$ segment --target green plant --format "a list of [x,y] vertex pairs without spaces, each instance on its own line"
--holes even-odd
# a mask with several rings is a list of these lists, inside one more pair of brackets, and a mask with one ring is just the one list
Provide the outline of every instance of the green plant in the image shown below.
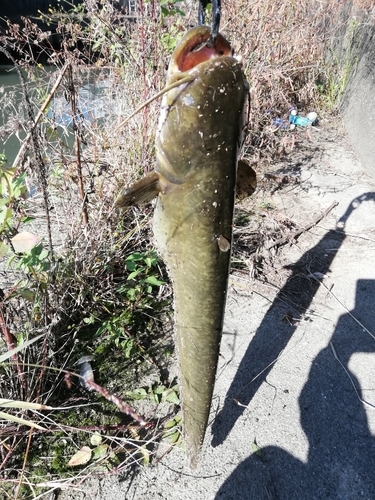
[[180,24],[181,23],[177,22],[171,26],[168,31],[162,34],[161,38],[161,42],[163,49],[167,52],[172,52],[175,48],[180,39],[181,39],[182,35]]
[[[119,314],[114,314],[108,319],[103,321],[96,333],[96,337],[102,336],[103,334],[107,333],[116,346],[120,346],[123,350],[124,354],[127,359],[137,350],[137,340],[129,333],[128,328],[133,322],[133,314],[132,310],[135,306],[140,309],[149,307],[149,303],[154,300],[152,296],[153,287],[159,287],[166,282],[159,279],[160,273],[158,266],[159,259],[155,251],[152,250],[148,252],[134,252],[125,258],[125,266],[128,273],[125,283],[117,288],[117,293],[123,296],[128,306],[123,309]],[[93,316],[84,319],[85,324],[93,324],[98,320]],[[138,344],[138,348],[142,349]]]
[[[17,211],[18,202],[19,203],[23,201],[27,191],[25,181],[26,173],[19,174],[15,168],[6,168],[7,160],[6,156],[4,154],[0,154],[0,237],[4,235],[13,236],[19,223],[26,220],[21,211]],[[4,253],[5,249],[3,246],[2,253]]]
[[[158,384],[158,383],[146,388],[139,388],[126,392],[127,396],[135,400],[149,400],[156,404],[168,403],[179,406],[180,402],[179,395],[179,388],[178,384],[168,387],[163,384]],[[183,444],[182,433],[182,417],[178,414],[172,418],[168,419],[164,425],[164,429],[162,437],[170,441],[172,446],[180,446]]]
[[167,387],[162,384],[158,384],[147,388],[140,388],[129,391],[126,392],[126,395],[135,400],[148,399],[157,404],[168,402],[169,403],[177,405],[180,403],[178,394],[179,390],[178,384],[171,387]]
[[180,415],[176,415],[173,419],[171,419],[164,425],[164,429],[163,438],[170,440],[172,446],[183,446],[182,419]]
[[158,276],[159,272],[156,272],[159,259],[155,250],[150,251],[152,252],[135,252],[127,257],[125,260],[126,270],[131,273],[127,277],[127,283],[117,290],[121,293],[125,293],[129,300],[137,300],[144,291],[149,294],[152,292],[152,287],[157,286],[158,287],[166,283],[164,281],[160,280]]
[[183,2],[183,0],[160,0],[160,5],[161,15],[165,17],[178,15],[181,16],[185,16],[185,12],[179,8],[178,4]]

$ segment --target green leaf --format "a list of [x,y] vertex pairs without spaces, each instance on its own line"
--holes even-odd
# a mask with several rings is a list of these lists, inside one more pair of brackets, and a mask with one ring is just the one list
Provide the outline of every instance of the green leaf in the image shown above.
[[169,391],[171,392],[167,393],[166,398],[165,398],[167,402],[178,405],[180,404],[180,401],[178,396],[175,391],[171,390]]
[[49,251],[46,249],[42,248],[42,249],[39,254],[39,256],[38,256],[40,261],[42,261],[49,257]]
[[176,426],[176,423],[174,419],[170,420],[164,425],[165,430],[166,429],[171,429]]
[[86,324],[91,324],[95,323],[95,317],[91,316],[89,317],[87,317],[83,318],[83,322]]
[[134,271],[136,268],[136,264],[134,262],[130,261],[128,262],[126,262],[126,267],[128,271]]
[[251,446],[254,454],[259,460],[265,463],[266,463],[266,458],[264,454],[264,450],[260,447],[259,447],[255,441],[254,441]]
[[107,324],[105,323],[103,323],[98,329],[96,333],[96,336],[99,336],[100,335],[107,330]]
[[134,342],[130,340],[126,339],[121,344],[121,346],[124,350],[124,354],[126,359],[128,359],[131,355],[133,353],[134,347]]
[[150,461],[150,453],[148,449],[144,446],[142,447],[141,447],[139,451],[140,451],[143,456],[142,463],[142,464],[146,466],[149,465]]
[[159,280],[156,276],[153,275],[148,277],[145,280],[145,282],[151,284],[151,285],[160,286],[165,284],[167,282]]
[[109,446],[107,444],[103,444],[99,446],[98,446],[93,450],[92,455],[92,459],[95,460],[99,460],[105,458],[108,452],[108,450]]
[[0,226],[2,226],[11,218],[12,214],[12,210],[5,206],[0,209]]
[[125,262],[134,261],[138,261],[143,260],[144,256],[144,253],[138,252],[134,252],[134,253],[128,256],[125,260]]
[[24,216],[26,217],[22,217],[21,220],[22,223],[27,223],[31,222],[35,220],[35,218],[31,216]]
[[171,437],[172,444],[178,444],[181,440],[181,432],[178,430],[174,432]]
[[137,276],[146,269],[144,267],[140,267],[142,268],[139,268],[131,273],[130,274],[127,278],[128,281],[133,279]]
[[156,394],[161,394],[166,390],[165,386],[162,385],[157,387],[152,391]]
[[21,288],[16,290],[16,295],[17,295],[29,301],[29,302],[33,302],[35,300],[36,292],[27,288]]
[[142,399],[146,399],[148,396],[148,395],[147,391],[143,388],[139,388],[132,391],[128,391],[127,390],[126,395],[136,400]]
[[20,331],[17,335],[17,346],[21,346],[23,344],[24,340],[23,333],[21,332]]

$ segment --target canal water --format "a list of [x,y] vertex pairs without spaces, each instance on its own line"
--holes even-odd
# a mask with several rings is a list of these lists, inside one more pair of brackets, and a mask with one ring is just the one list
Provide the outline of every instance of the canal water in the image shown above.
[[[19,77],[13,66],[0,66],[0,127],[7,126],[7,130],[0,135],[0,153],[4,153],[8,161],[7,165],[11,166],[20,148],[20,140],[24,139],[26,134],[23,130],[18,127],[16,122],[21,100],[21,86]],[[8,135],[11,130],[15,130],[13,134]]]
[[[0,153],[5,154],[7,161],[7,166],[11,166],[18,153],[22,143],[26,136],[25,128],[27,128],[25,120],[27,113],[25,108],[19,75],[13,66],[0,66]],[[116,116],[120,113],[118,100],[108,92],[109,82],[108,71],[102,70],[91,70],[79,74],[79,87],[77,105],[79,112],[78,120],[88,123],[102,120],[109,114]],[[45,121],[49,122],[49,126],[73,148],[71,107],[65,98],[64,89],[64,83],[62,83],[47,109]],[[36,114],[51,90],[59,73],[55,68],[44,68],[40,70],[35,67],[35,73],[32,78],[27,80],[27,85],[33,105],[34,116]]]

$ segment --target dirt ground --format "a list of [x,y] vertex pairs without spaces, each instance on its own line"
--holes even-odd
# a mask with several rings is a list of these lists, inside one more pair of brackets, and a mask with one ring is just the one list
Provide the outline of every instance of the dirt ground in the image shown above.
[[323,123],[319,129],[312,131],[311,141],[302,130],[297,136],[304,146],[270,169],[277,174],[261,181],[257,197],[263,198],[262,184],[272,182],[267,198],[274,208],[272,217],[288,221],[291,229],[305,228],[334,203],[339,202],[319,223],[279,248],[272,261],[256,279],[247,274],[235,273],[231,274],[220,360],[212,408],[212,419],[208,429],[198,470],[189,470],[182,449],[176,448],[149,466],[118,475],[91,479],[58,495],[59,500],[104,499],[228,500],[233,499],[269,500],[375,499],[375,306],[375,180],[365,173],[350,148],[344,135]]

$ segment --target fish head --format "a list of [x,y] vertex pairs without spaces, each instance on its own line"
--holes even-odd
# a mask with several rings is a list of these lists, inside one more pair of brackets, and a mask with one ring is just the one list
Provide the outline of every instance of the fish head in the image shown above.
[[206,26],[198,26],[188,31],[181,40],[175,49],[172,55],[168,70],[167,81],[167,85],[175,81],[181,77],[181,73],[187,72],[202,63],[218,57],[232,57],[234,52],[229,42],[219,33],[214,42],[211,42],[211,29]]
[[188,31],[173,52],[168,70],[167,87],[181,80],[181,85],[175,86],[164,94],[160,114],[156,143],[157,166],[155,170],[168,181],[175,184],[185,183],[186,177],[204,169],[218,166],[224,150],[230,164],[236,165],[238,155],[243,139],[243,132],[246,119],[246,107],[249,86],[243,71],[241,62],[233,56],[233,51],[229,42],[221,34],[211,43],[211,29],[206,26],[199,26]]

